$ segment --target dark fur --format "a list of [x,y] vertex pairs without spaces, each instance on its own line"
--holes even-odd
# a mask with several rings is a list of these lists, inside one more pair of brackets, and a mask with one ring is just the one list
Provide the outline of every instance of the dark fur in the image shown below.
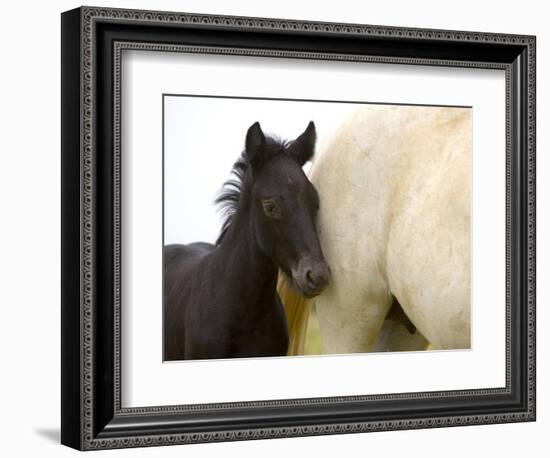
[[[309,275],[324,261],[315,230],[314,219],[318,205],[318,198],[316,192],[302,170],[302,164],[313,156],[315,134],[313,123],[294,142],[284,142],[264,135],[257,123],[248,130],[245,151],[232,167],[233,178],[225,183],[222,193],[216,200],[227,216],[216,244],[199,243],[165,246],[165,360],[172,360],[286,355],[288,346],[288,330],[283,308],[276,291],[278,268],[290,274],[303,259],[312,259]],[[265,210],[265,201],[272,199],[277,202],[277,209]],[[320,273],[318,282],[321,288],[326,281]]]

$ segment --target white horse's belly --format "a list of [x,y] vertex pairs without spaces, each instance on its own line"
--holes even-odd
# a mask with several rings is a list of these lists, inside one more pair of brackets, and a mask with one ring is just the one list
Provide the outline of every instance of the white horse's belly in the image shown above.
[[[470,249],[468,241],[458,235],[454,238],[445,236],[427,227],[414,231],[408,225],[399,226],[401,218],[397,218],[388,247],[387,265],[391,290],[398,299],[409,318],[428,340],[434,348],[470,348],[470,272],[469,257]],[[429,243],[417,243],[422,239],[429,240]]]
[[426,144],[432,154],[427,154],[429,161],[411,169],[402,177],[394,204],[394,213],[389,230],[387,257],[387,273],[391,289],[398,299],[410,319],[431,343],[433,348],[470,348],[470,210],[471,142],[469,132],[469,116],[464,116]]

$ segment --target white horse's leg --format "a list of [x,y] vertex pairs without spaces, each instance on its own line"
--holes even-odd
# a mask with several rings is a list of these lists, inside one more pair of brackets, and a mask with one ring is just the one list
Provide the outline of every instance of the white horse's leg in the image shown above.
[[[384,304],[377,303],[369,304],[362,303],[354,304],[347,304],[345,313],[329,304],[321,304],[316,302],[322,339],[322,348],[323,354],[337,354],[362,353],[371,351],[374,345],[384,321],[383,317],[385,310]],[[367,308],[372,313],[366,315]]]
[[[392,302],[392,298],[385,289],[376,288],[376,292],[366,290],[363,284],[356,284],[353,280],[354,275],[350,274],[340,278],[339,272],[333,272],[332,276],[334,280],[324,293],[316,299],[316,308],[322,339],[322,347],[323,353],[336,354],[371,352]],[[362,278],[355,279],[360,282]]]

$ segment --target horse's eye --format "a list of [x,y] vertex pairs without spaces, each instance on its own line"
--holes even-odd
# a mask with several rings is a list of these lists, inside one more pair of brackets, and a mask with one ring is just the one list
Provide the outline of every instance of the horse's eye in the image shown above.
[[267,199],[262,201],[262,205],[265,213],[268,217],[276,219],[280,219],[282,216],[282,212],[281,210],[274,200],[270,199]]

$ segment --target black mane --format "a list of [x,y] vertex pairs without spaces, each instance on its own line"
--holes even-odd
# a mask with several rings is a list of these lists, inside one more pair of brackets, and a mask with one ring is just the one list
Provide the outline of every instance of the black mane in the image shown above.
[[[246,155],[246,151],[243,151],[240,156],[234,164],[230,173],[232,177],[224,183],[219,194],[215,199],[215,203],[218,207],[225,217],[220,234],[217,239],[215,244],[220,245],[229,228],[237,211],[241,196],[244,194],[250,184],[247,179],[247,171],[251,167]],[[273,136],[266,137],[266,143],[264,147],[269,157],[273,157],[274,155],[284,153],[289,143]]]
[[228,179],[224,184],[219,194],[215,199],[215,203],[225,216],[221,231],[216,241],[216,245],[220,244],[227,232],[235,215],[244,184],[246,173],[249,167],[249,163],[245,156],[244,151],[234,164],[231,171],[232,178]]

